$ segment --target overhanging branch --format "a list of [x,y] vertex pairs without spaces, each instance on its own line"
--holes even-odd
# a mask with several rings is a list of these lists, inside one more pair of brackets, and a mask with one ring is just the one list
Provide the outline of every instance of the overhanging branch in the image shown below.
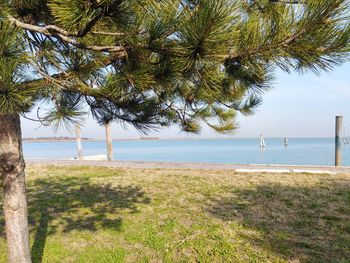
[[67,43],[72,45],[78,48],[86,50],[119,53],[121,58],[126,55],[126,48],[122,46],[111,46],[87,45],[83,43],[79,42],[75,39],[70,36],[74,35],[72,36],[76,35],[54,25],[49,25],[42,27],[29,24],[23,22],[17,19],[11,15],[7,13],[7,19],[12,23],[18,27],[33,32],[37,32],[49,37],[55,37],[60,39]]

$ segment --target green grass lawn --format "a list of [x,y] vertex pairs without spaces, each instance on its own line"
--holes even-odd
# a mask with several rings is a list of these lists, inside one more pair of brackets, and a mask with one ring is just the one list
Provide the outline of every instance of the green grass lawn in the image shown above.
[[[32,256],[34,262],[228,262],[350,262],[350,175],[237,174],[232,172],[221,171],[139,169],[119,169],[84,167],[28,166],[27,177]],[[4,237],[4,224],[1,210],[0,221],[0,262],[6,262],[6,249]]]

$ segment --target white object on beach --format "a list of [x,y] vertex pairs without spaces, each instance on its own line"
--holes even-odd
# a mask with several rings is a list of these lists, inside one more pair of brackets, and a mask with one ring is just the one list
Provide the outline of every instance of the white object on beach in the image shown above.
[[298,173],[313,174],[322,174],[333,175],[337,175],[338,173],[338,172],[323,170],[316,170],[300,169],[292,169],[293,174],[294,173]]
[[335,171],[323,170],[303,169],[235,169],[235,172],[240,173],[279,173],[279,174],[283,173],[287,173],[306,174],[322,174],[335,175],[339,173]]
[[[83,160],[100,161],[104,161],[107,160],[107,156],[105,155],[93,155],[91,156],[85,156],[84,155]],[[74,158],[70,158],[70,160],[78,160],[78,158],[76,157],[72,157]]]

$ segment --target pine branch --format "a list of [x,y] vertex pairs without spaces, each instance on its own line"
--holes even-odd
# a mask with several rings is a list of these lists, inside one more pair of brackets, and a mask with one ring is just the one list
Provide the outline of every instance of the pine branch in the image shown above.
[[131,34],[126,33],[116,32],[112,32],[96,31],[92,31],[91,33],[95,35],[99,35],[112,36],[119,36],[134,35],[130,33]]
[[[21,83],[21,86],[25,89],[29,89],[35,87],[41,87],[47,85],[48,81],[53,81],[53,82],[61,80],[65,81],[69,78],[72,78],[70,70],[69,70],[50,75],[44,72],[41,73],[43,73],[42,78],[26,81]],[[117,60],[119,59],[119,56],[115,56],[111,55],[111,56],[102,59],[97,63],[99,63],[101,67],[107,67],[112,64]],[[93,61],[80,68],[82,69],[80,70],[84,70],[84,68],[90,68],[91,64],[95,64],[97,62]],[[64,83],[59,83],[63,86],[66,86],[62,84]],[[37,65],[36,68],[38,68]]]
[[[7,17],[10,22],[14,24],[18,27],[23,29],[42,34],[48,37],[55,37],[61,40],[78,48],[85,50],[98,51],[103,52],[118,53],[119,58],[123,58],[127,55],[126,53],[127,47],[119,46],[109,46],[87,45],[77,41],[69,36],[78,36],[78,34],[72,33],[53,25],[50,25],[42,27],[22,22],[9,14],[8,13]],[[143,44],[136,47],[160,53],[161,54],[170,54],[179,56],[183,56],[184,54],[180,52],[173,50],[162,48],[156,48],[148,46]],[[110,32],[100,32],[91,32],[94,34],[117,36],[127,35],[126,33]]]
[[[56,37],[76,47],[81,49],[88,50],[104,52],[109,52],[120,53],[120,57],[124,57],[126,55],[126,51],[125,47],[119,46],[107,46],[89,45],[76,41],[73,37],[69,37],[75,34],[73,34],[56,26],[50,25],[43,27],[37,26],[22,22],[11,15],[7,13],[7,17],[9,21],[17,26],[17,27],[34,32],[40,33],[46,36]],[[78,36],[78,34],[75,35]]]

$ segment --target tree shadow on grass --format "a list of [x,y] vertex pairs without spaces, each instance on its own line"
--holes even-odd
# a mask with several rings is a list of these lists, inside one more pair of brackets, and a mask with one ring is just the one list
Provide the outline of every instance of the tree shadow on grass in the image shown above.
[[262,185],[253,189],[242,189],[231,192],[229,197],[215,199],[207,209],[212,215],[223,220],[241,224],[245,227],[238,235],[253,245],[275,253],[289,261],[296,262],[347,262],[350,256],[350,182],[344,181],[340,183],[325,184],[314,187],[290,187],[283,185]]
[[[28,204],[29,220],[31,231],[35,232],[34,242],[32,246],[32,258],[33,262],[42,262],[42,259],[47,236],[59,232],[68,232],[76,230],[81,231],[96,231],[99,229],[105,229],[120,230],[122,223],[121,213],[136,213],[138,204],[148,204],[150,200],[139,187],[131,186],[123,187],[100,183],[92,183],[88,177],[61,177],[55,178],[51,177],[48,179],[39,179],[29,182],[28,187]],[[0,226],[4,225],[3,218],[0,218]],[[4,236],[3,226],[1,236]]]

